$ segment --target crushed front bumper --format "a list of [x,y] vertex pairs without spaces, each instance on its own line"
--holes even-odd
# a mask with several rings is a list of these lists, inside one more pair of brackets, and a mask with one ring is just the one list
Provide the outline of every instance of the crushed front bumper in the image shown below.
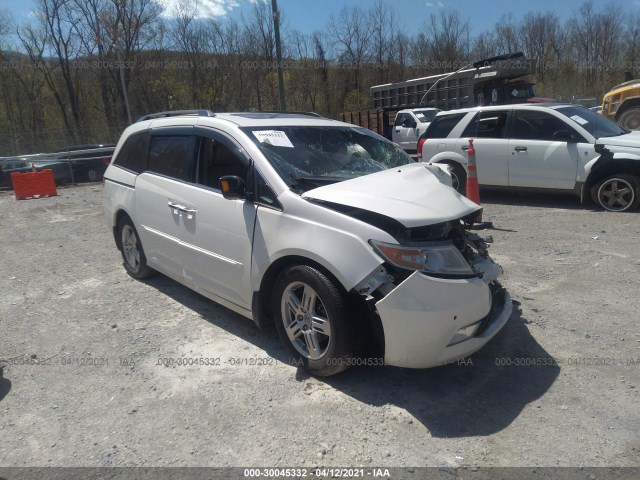
[[[415,272],[375,304],[380,317],[384,332],[385,364],[411,368],[427,368],[452,362],[469,355],[483,347],[506,323],[512,312],[511,296],[494,280],[490,281],[486,278],[446,279],[431,277],[419,272]],[[467,326],[474,333],[462,340],[459,332],[464,331]]]

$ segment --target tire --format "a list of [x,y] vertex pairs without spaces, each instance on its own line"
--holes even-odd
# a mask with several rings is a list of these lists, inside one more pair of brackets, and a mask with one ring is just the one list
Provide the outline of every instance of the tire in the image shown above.
[[121,253],[124,261],[123,265],[129,275],[138,280],[152,276],[157,272],[148,266],[142,245],[136,230],[132,222],[129,217],[125,216],[120,219],[118,226],[118,232],[121,249]]
[[336,286],[328,277],[315,268],[305,265],[298,265],[287,268],[277,278],[272,299],[272,311],[278,333],[297,365],[301,365],[311,374],[323,377],[336,374],[348,368],[354,356],[354,325],[346,293],[340,286]]
[[98,170],[94,168],[90,168],[87,173],[87,177],[90,182],[96,182],[100,181],[102,176],[99,170]]
[[640,129],[640,107],[634,107],[627,110],[620,115],[618,122],[621,126],[630,130],[636,130]]
[[592,196],[595,203],[603,209],[614,212],[622,212],[631,211],[637,209],[640,202],[640,178],[634,175],[624,174],[618,174],[606,178],[597,183],[592,190]]
[[466,187],[467,175],[465,169],[457,163],[448,163],[451,167],[451,174],[452,178],[453,188],[461,194],[464,195],[466,194]]

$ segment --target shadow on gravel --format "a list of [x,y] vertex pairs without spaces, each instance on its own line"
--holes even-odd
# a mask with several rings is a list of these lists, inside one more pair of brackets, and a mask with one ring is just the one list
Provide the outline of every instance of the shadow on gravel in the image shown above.
[[446,366],[424,370],[413,370],[390,367],[376,368],[354,368],[336,377],[325,380],[328,384],[362,402],[374,405],[392,404],[404,409],[424,425],[434,437],[486,436],[501,431],[515,420],[526,405],[542,397],[558,377],[560,369],[549,355],[530,334],[517,303],[514,312],[502,331],[481,350],[467,359]]
[[3,374],[3,370],[1,366],[0,367],[0,401],[2,401],[7,394],[8,394],[11,389],[11,381],[6,378],[4,378]]
[[553,193],[500,191],[498,190],[481,190],[481,199],[482,203],[492,203],[504,205],[536,207],[551,208],[557,208],[575,210],[595,210],[594,206],[590,201],[583,205],[580,203],[580,199],[576,196]]
[[270,356],[282,363],[291,363],[288,352],[282,345],[274,328],[259,329],[253,321],[206,298],[166,276],[160,274],[142,281],[199,314],[206,321],[254,345],[263,350]]
[[[334,377],[316,379],[361,402],[376,406],[391,404],[404,409],[427,428],[434,437],[486,436],[502,430],[515,420],[526,405],[542,397],[558,377],[560,369],[549,355],[530,334],[517,303],[514,303],[514,312],[502,331],[482,349],[468,359],[449,365],[431,369],[415,370],[392,367],[354,367]],[[166,277],[159,275],[145,282],[201,315],[203,319],[251,343],[282,363],[291,363],[287,350],[282,346],[274,329],[259,330],[252,321],[214,303]],[[301,382],[311,378],[305,371],[299,368],[295,378]]]

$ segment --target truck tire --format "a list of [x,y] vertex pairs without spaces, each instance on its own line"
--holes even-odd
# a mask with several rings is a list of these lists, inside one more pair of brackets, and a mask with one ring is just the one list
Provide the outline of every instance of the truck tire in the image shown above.
[[619,117],[618,122],[621,126],[630,130],[640,130],[640,106],[635,106],[623,112]]

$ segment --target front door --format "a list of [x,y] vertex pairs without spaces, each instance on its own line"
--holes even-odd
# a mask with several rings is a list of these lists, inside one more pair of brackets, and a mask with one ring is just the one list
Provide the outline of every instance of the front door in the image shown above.
[[579,143],[558,140],[560,134],[572,134],[579,141],[579,134],[568,125],[558,118],[547,112],[536,110],[515,110],[512,137],[509,142],[509,186],[570,190],[574,188],[576,181],[577,167],[581,149]]
[[182,235],[186,256],[184,264],[186,279],[198,290],[203,290],[205,294],[214,295],[247,310],[251,308],[252,293],[250,280],[252,245],[256,214],[256,204],[246,200],[227,200],[222,195],[219,184],[220,177],[227,175],[236,175],[246,180],[250,162],[235,141],[222,134],[207,132],[196,136],[198,155],[198,169],[196,182],[184,190],[184,199],[190,211],[182,217],[184,228]]

